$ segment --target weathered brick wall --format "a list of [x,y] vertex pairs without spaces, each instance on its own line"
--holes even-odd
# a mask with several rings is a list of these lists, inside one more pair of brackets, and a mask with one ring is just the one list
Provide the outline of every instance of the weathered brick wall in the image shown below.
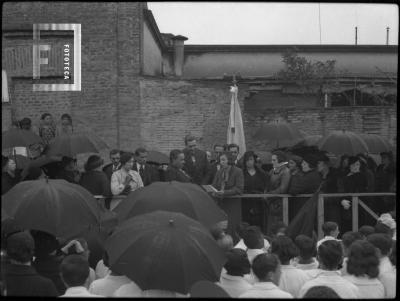
[[[281,108],[283,109],[254,106],[250,103],[246,102],[245,104],[244,119],[247,148],[259,149],[271,147],[263,141],[256,141],[252,137],[256,131],[262,124],[270,122],[276,119],[280,119],[286,121],[296,124],[299,129],[310,135],[324,135],[333,130],[347,130],[362,133],[378,134],[388,139],[395,145],[396,143],[397,127],[396,123],[397,117],[397,107],[344,107],[322,108],[318,107],[314,108]],[[374,126],[378,131],[372,131],[367,127],[365,118],[370,115],[374,116]]]
[[[143,4],[138,2],[130,3],[116,3],[62,2],[53,3],[45,2],[7,2],[3,7],[3,30],[32,30],[32,23],[80,23],[82,32],[82,90],[78,92],[33,92],[30,80],[32,76],[32,66],[25,62],[24,66],[18,66],[18,62],[24,58],[20,55],[28,52],[27,61],[32,55],[30,41],[33,37],[7,39],[3,37],[3,50],[7,49],[7,55],[2,56],[3,63],[16,67],[6,71],[11,75],[23,76],[27,79],[12,78],[13,91],[12,100],[16,118],[31,117],[36,126],[41,113],[50,112],[57,120],[64,113],[69,113],[74,120],[81,120],[109,144],[113,147],[117,146],[117,136],[121,137],[121,148],[127,148],[137,144],[140,138],[140,134],[137,115],[139,108],[139,84],[135,78],[140,72],[140,58],[141,8]],[[11,55],[9,49],[20,48],[25,47],[23,51],[18,51]],[[64,38],[60,37],[58,42],[62,42]],[[17,75],[13,69],[18,69]]]
[[[162,80],[146,78],[140,81],[141,107],[141,116],[140,120],[143,145],[150,149],[157,149],[166,153],[175,148],[179,149],[184,147],[184,135],[191,134],[198,138],[198,144],[201,149],[211,149],[213,144],[218,142],[225,143],[227,130],[231,96],[229,90],[229,83],[225,82],[211,81],[202,81]],[[239,102],[242,104],[245,94],[245,89],[239,88]]]

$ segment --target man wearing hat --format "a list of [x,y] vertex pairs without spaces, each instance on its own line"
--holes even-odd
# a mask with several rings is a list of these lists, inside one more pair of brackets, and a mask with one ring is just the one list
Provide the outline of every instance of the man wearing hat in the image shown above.
[[50,296],[55,297],[59,295],[55,286],[51,280],[39,275],[36,270],[31,264],[35,247],[34,240],[28,232],[19,232],[8,236],[6,250],[7,248],[7,255],[10,259],[10,264],[6,266],[5,280],[6,288],[6,296]]
[[104,163],[103,159],[96,155],[91,155],[88,159],[84,166],[86,172],[82,174],[79,184],[85,188],[89,191],[94,195],[111,196],[110,184],[106,174],[102,171],[102,167]]

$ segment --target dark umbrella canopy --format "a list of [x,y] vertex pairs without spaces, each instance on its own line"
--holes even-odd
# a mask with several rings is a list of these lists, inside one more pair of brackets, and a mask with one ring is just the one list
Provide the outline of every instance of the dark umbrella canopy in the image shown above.
[[169,157],[163,153],[160,153],[162,152],[152,150],[148,152],[147,159],[148,162],[151,162],[159,164],[168,164],[169,162]]
[[371,134],[360,134],[360,136],[366,144],[368,147],[369,153],[374,154],[379,154],[382,152],[386,152],[393,151],[393,147],[389,141],[385,138],[379,135]]
[[322,139],[322,135],[311,135],[309,136],[305,136],[301,141],[297,143],[294,147],[299,146],[314,146],[318,145],[318,142]]
[[368,152],[368,147],[361,137],[355,133],[350,131],[346,131],[333,131],[326,136],[321,139],[318,144],[318,148],[336,155],[341,155],[345,154],[350,155],[356,155],[360,153],[364,153]]
[[206,227],[210,227],[219,222],[227,219],[225,213],[216,205],[214,200],[201,188],[197,185],[189,183],[184,183],[174,181],[170,182],[155,182],[143,188],[137,190],[129,194],[114,210],[117,214],[119,220],[125,220],[131,217],[159,210],[178,212],[182,213],[189,217],[199,221]]
[[5,149],[15,147],[28,147],[32,144],[40,143],[44,143],[43,142],[40,136],[36,135],[34,132],[26,130],[18,129],[13,128],[9,130],[2,132],[2,149]]
[[54,155],[55,156],[66,156],[72,158],[78,154],[85,153],[99,153],[100,149],[96,147],[94,141],[91,140],[91,138],[85,135],[61,135],[53,140],[49,145],[48,149],[46,151],[46,155],[50,156]]
[[85,189],[78,185],[70,183],[64,180],[55,180],[41,179],[39,180],[21,182],[16,185],[4,195],[2,197],[2,209],[20,225],[26,229],[32,229],[44,231],[52,234],[58,237],[71,237],[91,228],[100,228],[101,209],[99,205],[92,195]]
[[298,142],[304,138],[302,133],[301,133],[296,125],[290,123],[280,122],[275,123],[271,123],[263,125],[255,134],[254,137],[256,139],[265,140],[269,142],[272,146],[276,146],[277,148],[291,146]]
[[125,275],[135,282],[143,290],[156,289],[172,291],[180,293],[187,294],[191,286],[199,280],[208,280],[214,282],[218,281],[223,266],[226,260],[224,254],[208,231],[198,222],[180,213],[157,211],[152,213],[137,216],[121,223],[107,240],[105,246],[107,252],[109,256],[109,263],[112,270]]

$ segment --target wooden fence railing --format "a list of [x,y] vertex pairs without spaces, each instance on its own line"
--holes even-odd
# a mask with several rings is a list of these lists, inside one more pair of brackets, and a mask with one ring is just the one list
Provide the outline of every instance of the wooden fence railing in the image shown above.
[[[359,197],[384,196],[396,196],[396,193],[332,193],[328,194],[324,193],[318,195],[317,219],[318,239],[321,239],[323,236],[322,230],[322,226],[324,222],[324,202],[325,198],[336,197],[351,198],[352,222],[352,231],[358,231],[358,215],[359,205],[365,210],[372,216],[376,219],[378,219],[378,215],[369,208]],[[288,225],[289,223],[288,209],[289,207],[289,198],[310,197],[314,194],[300,194],[295,196],[287,194],[241,194],[243,195],[231,196],[228,198],[263,198],[278,197],[282,198],[283,218],[283,222]],[[112,199],[125,199],[127,196],[113,196]],[[104,199],[107,197],[96,195],[95,198],[98,199]]]

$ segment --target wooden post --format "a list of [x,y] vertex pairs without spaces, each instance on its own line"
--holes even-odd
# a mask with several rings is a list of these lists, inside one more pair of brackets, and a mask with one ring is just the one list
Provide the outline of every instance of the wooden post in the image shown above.
[[288,213],[288,197],[283,197],[283,221],[287,226],[289,222]]
[[317,232],[318,230],[318,240],[323,239],[322,226],[324,222],[324,197],[320,194],[318,197],[318,205],[317,210],[318,224],[317,222],[318,227]]
[[357,196],[353,196],[352,199],[352,231],[357,232],[358,230],[358,198]]

